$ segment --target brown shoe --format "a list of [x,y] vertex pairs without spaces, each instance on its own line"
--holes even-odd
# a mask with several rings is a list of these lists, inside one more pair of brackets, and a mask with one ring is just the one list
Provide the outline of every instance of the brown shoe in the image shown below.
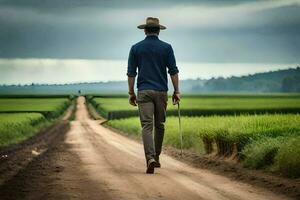
[[147,166],[147,168],[146,173],[149,174],[153,174],[154,172],[154,170],[156,163],[155,159],[151,158],[153,159],[149,159],[147,163],[148,163]]

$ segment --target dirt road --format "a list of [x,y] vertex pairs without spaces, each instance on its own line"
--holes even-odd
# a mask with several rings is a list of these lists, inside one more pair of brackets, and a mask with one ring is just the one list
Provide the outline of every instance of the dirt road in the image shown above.
[[78,98],[77,107],[76,120],[71,122],[71,128],[57,145],[56,147],[51,149],[39,158],[12,180],[6,183],[0,190],[0,196],[10,199],[16,198],[29,199],[170,199],[187,200],[191,199],[220,200],[226,199],[231,200],[239,199],[260,200],[268,199],[277,200],[289,199],[287,197],[281,196],[270,192],[266,190],[243,183],[234,181],[206,170],[194,168],[188,165],[174,159],[166,155],[161,155],[161,160],[162,168],[156,170],[154,175],[145,174],[145,165],[143,148],[141,144],[116,133],[100,125],[99,122],[90,119],[84,103],[85,99],[81,97]]

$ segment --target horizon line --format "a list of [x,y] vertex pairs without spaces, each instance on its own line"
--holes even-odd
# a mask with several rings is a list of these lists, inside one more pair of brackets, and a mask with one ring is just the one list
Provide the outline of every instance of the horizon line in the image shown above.
[[[106,83],[115,82],[126,82],[126,80],[112,80],[104,81],[94,80],[90,80],[92,81],[84,82],[74,82],[56,83],[39,83],[35,82],[24,84],[19,83],[11,84],[0,84],[0,87],[19,86],[18,87],[26,86],[30,86],[35,85],[42,86],[46,85],[51,86],[58,85],[58,86],[62,85],[66,85],[85,84]],[[286,70],[295,69],[300,69],[300,65],[297,65],[293,67],[279,69],[275,70],[271,70],[262,72],[249,73],[244,75],[232,75],[227,77],[221,76],[216,76],[218,77],[213,76],[213,77],[207,79],[198,77],[199,78],[192,78],[182,79],[179,81],[196,80],[207,81],[211,79],[216,79],[221,78],[228,79],[234,77],[242,78],[242,77],[255,75],[259,74],[268,73]]]

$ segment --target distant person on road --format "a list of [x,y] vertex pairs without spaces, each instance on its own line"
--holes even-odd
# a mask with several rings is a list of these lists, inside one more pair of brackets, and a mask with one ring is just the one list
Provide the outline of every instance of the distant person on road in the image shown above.
[[[161,153],[164,134],[164,124],[166,117],[166,110],[168,97],[167,93],[168,89],[167,78],[167,72],[169,73],[174,87],[174,90],[172,98],[173,104],[177,104],[180,100],[178,71],[173,50],[171,45],[158,39],[159,31],[167,28],[159,23],[159,19],[151,17],[146,18],[146,24],[139,25],[138,28],[144,30],[146,38],[132,46],[129,53],[127,74],[128,78],[129,98],[129,103],[134,106],[138,105],[140,120],[142,128],[142,135],[146,160],[147,168],[146,173],[154,173],[154,168],[162,166],[160,164],[159,157]],[[138,91],[136,96],[134,90],[134,84],[136,75],[138,75],[137,82],[137,87]],[[153,137],[153,127],[154,129],[154,140]]]

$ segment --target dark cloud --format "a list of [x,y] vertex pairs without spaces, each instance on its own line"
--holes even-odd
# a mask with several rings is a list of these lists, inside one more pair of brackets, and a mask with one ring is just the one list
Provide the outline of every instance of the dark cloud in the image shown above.
[[116,8],[142,8],[149,7],[153,8],[170,7],[170,5],[199,5],[216,6],[231,5],[235,5],[241,3],[258,1],[260,0],[213,0],[215,1],[209,0],[183,0],[185,1],[179,0],[153,0],[149,1],[133,0],[45,0],[41,1],[37,0],[0,0],[0,4],[4,6],[20,7],[38,9],[44,10],[59,9],[66,9],[88,7]]
[[[128,50],[133,43],[144,38],[143,32],[136,29],[137,24],[143,22],[145,17],[152,14],[158,15],[168,27],[166,31],[161,33],[161,38],[173,44],[176,53],[178,58],[187,61],[216,62],[300,62],[300,12],[300,4],[295,1],[248,1],[191,1],[167,0],[141,1],[137,0],[125,1],[110,0],[94,1],[75,0],[71,1],[65,0],[26,1],[18,0],[0,0],[0,58],[26,58],[30,57],[41,58],[76,58],[99,59],[127,59]],[[278,2],[283,2],[281,6]]]

